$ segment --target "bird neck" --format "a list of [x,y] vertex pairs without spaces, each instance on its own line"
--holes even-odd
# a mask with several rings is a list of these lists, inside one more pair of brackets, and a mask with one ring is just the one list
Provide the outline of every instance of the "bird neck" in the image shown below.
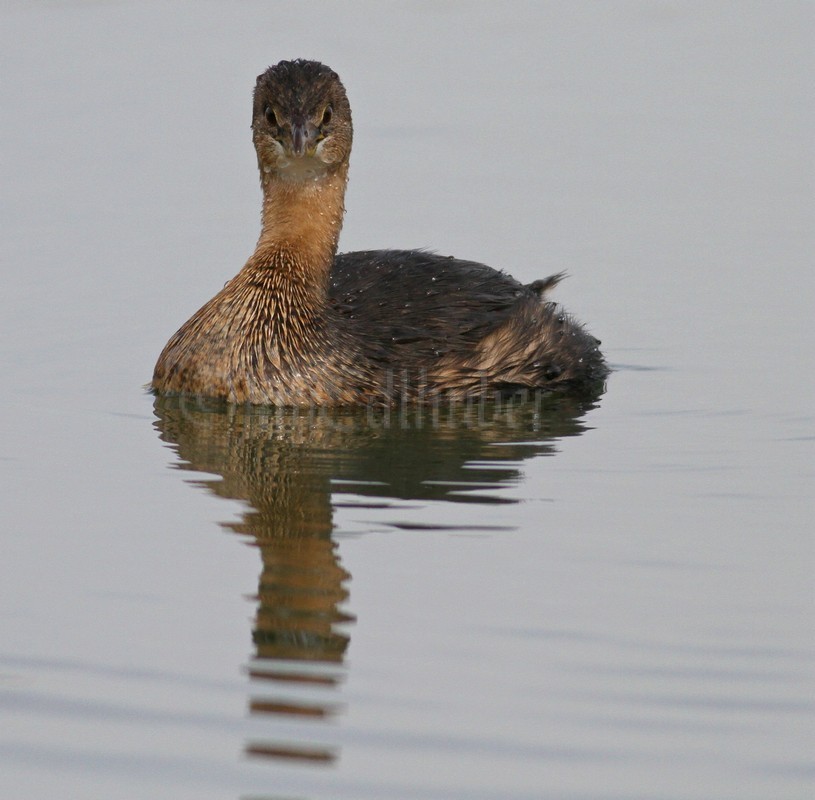
[[336,251],[344,213],[344,197],[347,181],[347,164],[335,172],[312,181],[299,181],[283,180],[276,176],[262,173],[263,202],[261,232],[251,264],[273,268],[278,274],[278,282],[291,281],[300,291],[324,302],[327,295],[329,275]]

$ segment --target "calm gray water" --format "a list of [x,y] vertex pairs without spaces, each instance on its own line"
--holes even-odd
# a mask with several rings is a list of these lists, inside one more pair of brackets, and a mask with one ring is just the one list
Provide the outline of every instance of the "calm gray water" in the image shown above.
[[[813,341],[815,5],[807,2],[424,3],[6,2],[0,8],[2,226],[0,230],[2,394],[0,580],[0,797],[32,799],[424,800],[792,800],[813,795]],[[168,335],[242,266],[258,235],[259,193],[248,127],[253,80],[270,62],[297,56],[321,58],[342,74],[355,111],[356,137],[343,248],[426,247],[501,266],[525,281],[568,269],[557,297],[601,338],[615,370],[605,394],[591,402],[548,400],[502,408],[446,410],[437,417],[274,412],[155,400],[141,389]]]

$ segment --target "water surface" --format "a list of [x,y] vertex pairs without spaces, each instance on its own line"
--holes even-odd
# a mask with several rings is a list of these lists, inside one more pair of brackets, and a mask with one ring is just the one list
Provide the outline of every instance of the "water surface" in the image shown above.
[[[0,795],[16,798],[125,798],[565,800],[794,800],[812,795],[813,566],[811,305],[815,225],[812,5],[804,2],[700,4],[634,3],[308,4],[6,2],[0,10],[2,226],[0,230],[3,526],[0,570]],[[342,249],[422,246],[494,264],[527,281],[567,269],[557,297],[599,336],[615,370],[603,395],[581,401],[556,398],[418,414],[298,413],[154,399],[141,390],[167,337],[244,263],[258,234],[259,193],[248,129],[253,78],[272,62],[292,56],[320,57],[339,71],[348,88],[357,127]]]

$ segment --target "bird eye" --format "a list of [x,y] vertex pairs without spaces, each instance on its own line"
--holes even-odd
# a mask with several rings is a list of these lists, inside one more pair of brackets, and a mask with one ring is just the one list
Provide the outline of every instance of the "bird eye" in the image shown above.
[[278,121],[275,113],[273,109],[269,106],[267,106],[264,111],[265,117],[269,124],[274,126],[278,126]]
[[329,124],[333,116],[333,109],[331,105],[328,105],[324,110],[321,121],[321,127]]

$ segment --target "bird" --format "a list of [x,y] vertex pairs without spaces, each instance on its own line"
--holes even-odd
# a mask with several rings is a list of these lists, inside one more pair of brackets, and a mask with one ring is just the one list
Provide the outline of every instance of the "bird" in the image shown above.
[[556,392],[596,391],[610,373],[596,338],[548,297],[563,273],[525,284],[485,264],[423,250],[371,250],[338,254],[353,135],[351,106],[338,74],[321,62],[299,59],[279,62],[258,76],[254,90],[251,125],[262,190],[261,231],[253,254],[235,276],[170,338],[156,362],[150,388],[158,395],[188,395],[221,399],[230,403],[278,406],[349,406],[487,399],[529,389]]

